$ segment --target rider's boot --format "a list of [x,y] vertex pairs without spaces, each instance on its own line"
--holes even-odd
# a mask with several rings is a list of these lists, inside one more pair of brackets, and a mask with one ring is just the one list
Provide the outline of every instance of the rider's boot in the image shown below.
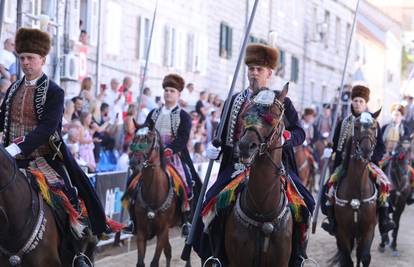
[[381,206],[378,208],[379,218],[379,229],[381,233],[386,233],[394,229],[396,226],[395,222],[390,218],[388,211],[388,207],[386,206]]
[[332,205],[328,205],[326,206],[327,214],[327,222],[326,220],[322,223],[321,227],[331,235],[334,236],[335,234],[336,229],[336,225],[334,213],[334,206]]
[[135,206],[131,201],[128,210],[130,218],[130,220],[127,226],[126,226],[121,230],[125,233],[130,234],[134,234],[136,233],[136,229],[134,224],[135,220]]
[[76,256],[75,261],[74,259],[73,266],[76,267],[94,267],[89,263],[91,262],[87,260],[85,256],[81,255],[77,255],[79,256]]
[[187,211],[183,212],[182,218],[181,235],[186,238],[189,234],[191,230],[191,226],[190,221],[191,217],[191,213],[190,211]]
[[410,205],[414,203],[414,189],[412,189],[410,194],[406,201],[407,205]]

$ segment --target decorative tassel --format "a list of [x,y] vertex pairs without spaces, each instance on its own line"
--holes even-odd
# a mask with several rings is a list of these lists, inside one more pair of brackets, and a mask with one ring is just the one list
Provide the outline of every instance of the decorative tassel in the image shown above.
[[107,225],[110,227],[113,232],[119,232],[123,229],[125,225],[114,220],[108,217],[107,216],[106,221]]

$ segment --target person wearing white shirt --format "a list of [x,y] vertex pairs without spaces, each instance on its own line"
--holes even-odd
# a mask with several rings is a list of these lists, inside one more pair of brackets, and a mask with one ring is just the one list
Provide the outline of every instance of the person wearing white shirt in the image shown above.
[[194,90],[194,84],[192,83],[188,83],[186,87],[181,94],[181,96],[179,102],[180,106],[184,108],[187,112],[191,111],[195,109],[195,106],[198,100],[198,95]]

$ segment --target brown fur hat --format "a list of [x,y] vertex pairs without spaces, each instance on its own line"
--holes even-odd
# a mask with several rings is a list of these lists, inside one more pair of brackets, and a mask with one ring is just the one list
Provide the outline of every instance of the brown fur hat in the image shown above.
[[402,105],[398,103],[394,103],[391,107],[391,113],[392,111],[396,111],[396,110],[400,112],[404,117],[405,113],[405,107]]
[[255,43],[256,44],[251,44],[247,46],[246,51],[245,60],[245,64],[249,66],[250,65],[256,65],[268,67],[268,68],[273,69],[277,66],[279,53],[277,49],[267,45]]
[[162,83],[162,87],[165,89],[167,87],[172,87],[176,89],[181,92],[183,90],[185,83],[184,79],[179,75],[177,74],[170,74],[166,76],[165,76]]
[[302,118],[303,117],[310,115],[316,116],[314,115],[316,115],[314,109],[310,108],[305,108],[303,112]]
[[51,40],[50,35],[46,32],[42,31],[38,29],[24,28],[20,28],[17,33],[15,37],[15,50],[18,54],[26,52],[27,53],[34,53],[44,57],[49,53],[51,46]]
[[370,89],[367,87],[361,85],[357,85],[353,87],[351,93],[351,99],[353,99],[356,97],[360,97],[364,99],[367,103],[369,101]]

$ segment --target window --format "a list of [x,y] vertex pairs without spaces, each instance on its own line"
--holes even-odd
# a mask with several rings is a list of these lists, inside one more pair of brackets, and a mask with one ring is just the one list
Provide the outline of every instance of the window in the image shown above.
[[175,54],[176,46],[176,32],[175,28],[169,25],[165,25],[164,36],[164,57],[163,62],[164,66],[169,67],[173,67],[175,64],[175,58],[176,52]]
[[315,87],[315,81],[311,80],[310,83],[310,96],[311,100],[310,98],[312,105],[314,102],[315,97],[314,95],[315,91],[314,93]]
[[195,67],[195,37],[194,33],[188,33],[187,36],[187,46],[186,65],[186,71],[190,72],[194,71]]
[[[95,46],[97,45],[97,40],[99,27],[98,23],[99,11],[99,5],[98,0],[81,0],[80,5],[80,29],[86,31],[89,37],[89,44]],[[111,14],[119,12],[120,8],[119,4],[118,4],[113,1],[109,1],[107,4],[107,14],[106,18]],[[107,19],[107,25],[111,28],[111,20]],[[116,10],[112,11],[113,6]]]
[[141,59],[145,59],[146,57],[146,53],[148,48],[148,44],[150,37],[151,25],[150,18],[138,17],[138,30],[137,49],[136,58]]
[[[41,11],[42,0],[32,0],[30,4],[31,4],[31,7],[32,15],[37,17],[41,15],[42,9]],[[40,26],[40,24],[39,20],[32,20],[32,27],[35,28],[39,28]]]
[[335,32],[335,45],[336,53],[339,53],[340,49],[341,41],[341,21],[339,17],[336,17]]
[[122,13],[121,6],[117,3],[113,1],[109,1],[107,4],[106,29],[105,27],[106,32],[105,37],[106,35],[106,52],[111,55],[119,55],[121,48],[121,21]]
[[317,6],[314,5],[312,9],[312,18],[311,31],[311,35],[312,33],[311,39],[316,39],[317,29],[318,20],[317,15]]
[[325,48],[328,48],[329,46],[329,41],[330,25],[330,12],[326,10],[325,13],[324,22],[325,22],[327,26],[326,31],[326,33],[324,33],[324,40]]
[[327,87],[324,83],[324,85],[322,85],[322,90],[321,95],[322,93],[321,98],[321,103],[324,103],[328,101],[326,101],[327,97]]
[[16,19],[15,20],[16,14],[16,7],[15,5],[16,1],[10,0],[1,0],[6,2],[4,4],[5,9],[4,14],[4,21],[9,23],[13,23]]
[[279,50],[279,60],[277,69],[275,71],[275,75],[283,78],[285,73],[286,58],[286,54],[284,50]]
[[346,37],[345,41],[346,43],[346,47],[348,47],[349,39],[350,41],[351,31],[351,26],[348,22],[346,25]]
[[290,80],[296,83],[298,82],[299,74],[299,61],[297,57],[293,56],[291,58],[291,73]]
[[220,27],[220,37],[219,56],[221,57],[229,59],[232,57],[232,28],[231,28],[227,25],[221,22]]

